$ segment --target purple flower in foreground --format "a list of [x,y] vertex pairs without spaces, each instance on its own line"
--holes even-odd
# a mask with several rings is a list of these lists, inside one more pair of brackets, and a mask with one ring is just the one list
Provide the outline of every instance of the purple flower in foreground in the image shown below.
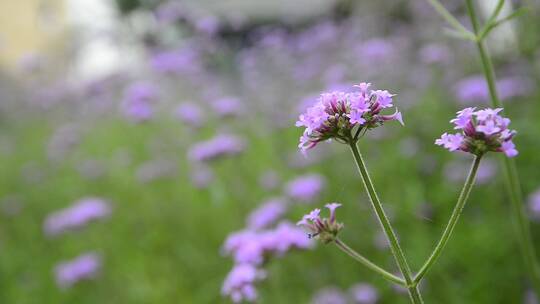
[[329,218],[320,218],[320,209],[315,209],[308,214],[304,215],[302,219],[296,224],[305,228],[308,232],[309,238],[317,237],[324,243],[328,243],[334,240],[339,232],[343,228],[343,224],[336,222],[335,212],[337,208],[342,205],[338,203],[331,203],[326,205],[326,208],[329,209],[330,214]]
[[82,227],[91,221],[109,216],[111,212],[111,208],[107,202],[99,198],[83,198],[70,207],[53,213],[48,216],[45,221],[44,226],[45,233],[48,235],[56,235],[68,230]]
[[304,113],[299,116],[296,126],[306,128],[300,140],[299,148],[304,151],[314,147],[320,142],[331,139],[335,139],[341,142],[349,143],[357,140],[356,135],[353,135],[353,129],[357,129],[356,134],[362,129],[372,129],[383,124],[387,120],[396,120],[403,124],[401,113],[396,110],[393,115],[384,115],[380,113],[383,109],[393,107],[393,97],[394,95],[385,90],[369,90],[370,83],[362,83],[357,86],[359,90],[355,92],[345,92],[337,91],[329,93],[323,93],[319,98],[317,103],[309,108]]
[[248,228],[255,230],[265,228],[276,222],[279,218],[283,216],[287,208],[286,203],[283,199],[279,198],[275,198],[269,200],[265,202],[258,208],[250,214],[247,220],[247,224]]
[[287,183],[285,193],[286,191],[287,195],[293,199],[298,200],[304,202],[309,202],[315,199],[320,193],[325,185],[325,180],[322,176],[315,174],[310,174],[301,176]]
[[355,304],[375,304],[378,300],[379,296],[377,290],[372,286],[368,284],[363,283],[359,283],[351,287],[350,291],[353,300]]
[[101,259],[96,253],[87,253],[72,260],[58,264],[55,269],[55,276],[58,286],[62,288],[68,288],[80,281],[95,278],[101,267]]
[[469,152],[476,155],[482,155],[489,151],[505,153],[509,157],[515,157],[518,153],[512,140],[517,131],[508,129],[511,120],[498,114],[503,108],[492,109],[488,108],[476,111],[476,108],[467,108],[458,112],[456,118],[449,121],[455,125],[454,129],[461,130],[461,133],[451,134],[445,133],[434,143],[452,151],[462,151]]
[[254,266],[249,264],[237,264],[227,276],[222,286],[221,294],[225,296],[229,296],[234,303],[239,303],[243,301],[252,302],[256,301],[257,297],[257,292],[254,286],[255,283],[265,278],[266,274],[263,270],[258,269]]

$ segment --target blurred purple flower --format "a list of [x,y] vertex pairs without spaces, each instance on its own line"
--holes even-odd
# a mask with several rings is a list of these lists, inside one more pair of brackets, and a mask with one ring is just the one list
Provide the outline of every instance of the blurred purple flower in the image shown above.
[[155,52],[150,59],[150,64],[155,71],[162,73],[185,74],[192,73],[196,73],[201,71],[199,52],[192,48],[183,48],[185,49]]
[[256,210],[252,211],[248,217],[247,222],[247,226],[249,229],[258,230],[269,227],[282,217],[285,213],[287,209],[287,205],[286,201],[282,198],[273,198],[266,201],[260,206]]
[[365,41],[357,46],[357,50],[359,57],[363,62],[367,62],[371,63],[374,61],[385,61],[391,59],[395,53],[396,49],[394,44],[388,39],[379,38],[375,38]]
[[327,287],[318,291],[313,297],[310,304],[347,304],[347,297],[345,293],[339,289],[334,287]]
[[59,287],[65,289],[70,287],[81,280],[86,280],[95,278],[101,268],[102,262],[98,254],[94,253],[85,253],[70,261],[62,262],[55,267],[55,275],[56,281]]
[[323,176],[316,174],[309,174],[298,177],[291,181],[287,183],[285,191],[288,196],[295,200],[308,203],[313,202],[320,193],[324,187],[326,182]]
[[73,150],[80,142],[81,138],[81,131],[79,125],[73,124],[66,124],[59,127],[55,130],[48,143],[47,149],[47,153],[49,160],[54,161],[61,161],[66,159],[67,154]]
[[66,231],[83,227],[91,221],[107,217],[111,214],[111,208],[107,202],[101,198],[87,197],[89,198],[84,198],[77,201],[71,206],[65,209],[60,210],[48,215],[44,223],[44,230],[46,234],[51,236],[60,234]]
[[206,141],[196,143],[189,149],[188,154],[188,158],[193,161],[197,161],[204,162],[209,161],[225,156],[237,155],[245,150],[246,144],[244,140],[236,136],[232,135],[226,135],[218,135],[213,138]]
[[254,286],[255,283],[265,278],[266,276],[266,272],[262,270],[258,269],[254,266],[249,264],[237,264],[228,274],[222,286],[221,292],[223,296],[229,296],[234,303],[239,303],[244,301],[249,302],[256,302],[258,294]]
[[[464,104],[470,104],[482,102],[487,102],[489,99],[489,91],[484,77],[480,75],[474,75],[463,79],[456,83],[454,90],[458,100]],[[497,90],[499,97],[503,100],[508,100],[516,97],[528,95],[531,91],[533,86],[531,80],[521,77],[507,77],[505,78],[500,78],[496,83]]]
[[183,103],[178,106],[175,110],[175,116],[187,125],[195,127],[201,127],[204,122],[204,117],[203,110],[197,104],[191,103]]
[[218,116],[223,117],[235,116],[239,115],[242,111],[243,107],[239,99],[234,97],[224,97],[214,101],[211,105],[213,109],[217,114]]
[[223,247],[223,252],[228,255],[232,256],[236,263],[241,264],[249,264],[260,265],[272,256],[280,256],[293,249],[298,249],[303,250],[313,248],[313,242],[305,237],[305,233],[299,228],[287,222],[283,222],[273,229],[257,231],[249,230],[244,230],[237,232],[231,234],[226,240]]
[[355,285],[350,288],[350,294],[352,295],[353,303],[358,304],[374,304],[378,302],[379,296],[377,291],[372,285],[364,283],[360,283]]
[[536,220],[540,220],[540,189],[537,190],[528,196],[528,205],[530,212],[531,212],[530,217]]
[[124,95],[124,99],[122,103],[122,109],[125,115],[136,122],[142,122],[151,119],[154,113],[152,104],[158,97],[158,89],[153,84],[145,82],[138,82],[140,83],[135,83],[126,88]]

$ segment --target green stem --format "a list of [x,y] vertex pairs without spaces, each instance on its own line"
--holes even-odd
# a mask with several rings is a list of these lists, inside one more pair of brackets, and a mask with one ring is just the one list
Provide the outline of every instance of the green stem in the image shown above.
[[386,279],[394,283],[404,286],[407,286],[404,280],[385,270],[361,255],[347,245],[338,238],[336,238],[335,241],[336,246],[351,257],[365,266],[370,269],[378,273]]
[[385,213],[381,203],[378,197],[373,184],[371,180],[365,164],[357,147],[355,142],[351,141],[350,147],[365,188],[367,192],[374,210],[386,236],[389,242],[393,256],[405,280],[411,301],[416,304],[424,303],[416,285],[413,281],[412,274],[404,254],[400,246],[396,235]]
[[423,277],[430,269],[439,257],[451,236],[454,229],[464,208],[474,183],[478,168],[481,160],[481,156],[476,156],[472,165],[468,176],[465,182],[449,221],[440,239],[431,255],[422,267],[414,279],[416,283],[420,282]]
[[[538,264],[530,230],[530,226],[525,212],[520,183],[515,162],[511,159],[504,157],[503,166],[505,173],[507,190],[509,194],[513,212],[513,217],[518,231],[517,236],[525,263],[536,294],[540,297],[540,270]],[[482,39],[476,43],[482,65],[484,74],[488,85],[492,107],[504,107],[498,96],[495,81],[495,74],[491,60]],[[473,26],[475,33],[478,34],[479,24],[474,6],[471,0],[466,0],[467,10]]]

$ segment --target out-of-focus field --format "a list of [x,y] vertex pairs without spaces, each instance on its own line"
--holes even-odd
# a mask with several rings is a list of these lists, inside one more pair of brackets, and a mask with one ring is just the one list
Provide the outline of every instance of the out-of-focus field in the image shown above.
[[[287,197],[287,183],[300,175],[315,173],[325,177],[323,192],[306,204],[290,198],[290,208],[283,218],[294,223],[310,210],[336,200],[343,204],[337,215],[345,225],[340,237],[362,254],[398,273],[388,248],[381,241],[381,233],[347,147],[336,143],[319,145],[305,157],[296,151],[301,129],[293,127],[303,100],[338,84],[348,86],[370,80],[376,87],[396,93],[395,103],[404,114],[405,127],[391,122],[359,142],[376,186],[399,235],[399,239],[413,269],[418,269],[432,250],[449,217],[460,190],[471,159],[468,155],[451,153],[434,145],[434,140],[451,128],[448,122],[464,105],[489,106],[487,100],[459,103],[455,87],[461,78],[482,72],[470,44],[441,35],[443,24],[426,6],[427,16],[410,15],[396,21],[384,19],[387,13],[364,17],[371,32],[346,30],[357,23],[340,23],[331,38],[291,51],[296,33],[266,32],[252,45],[226,44],[221,40],[208,49],[194,48],[204,62],[204,71],[187,69],[178,74],[161,74],[145,65],[97,83],[104,89],[89,94],[88,83],[70,84],[69,92],[48,103],[47,97],[29,91],[59,85],[47,77],[46,68],[20,78],[2,76],[0,120],[0,303],[228,303],[219,290],[234,262],[220,250],[229,233],[245,228],[247,216],[269,197]],[[449,245],[421,287],[427,303],[522,303],[530,288],[519,250],[498,158],[494,153],[486,158],[481,175]],[[268,277],[258,285],[259,303],[310,303],[317,291],[332,286],[345,291],[358,282],[373,284],[380,294],[379,303],[407,303],[407,296],[330,245],[317,244],[313,250],[292,251],[264,265]],[[519,44],[513,51],[495,56],[499,77],[518,76],[528,80],[527,93],[507,99],[505,112],[518,132],[515,142],[520,153],[516,160],[526,198],[540,187],[540,75],[537,45]],[[46,236],[43,223],[50,213],[68,206],[82,197],[100,197],[111,203],[111,216],[57,236]],[[58,263],[89,251],[99,253],[103,264],[95,279],[82,281],[67,289],[58,288],[53,271]],[[193,144],[222,133],[235,134],[243,139],[246,147],[240,154],[197,164],[187,156]],[[122,105],[128,85],[143,81],[152,83],[159,91],[152,118],[138,124],[122,113]],[[174,116],[176,106],[189,100],[203,108],[204,123],[198,128],[187,125]],[[439,65],[418,60],[419,50],[432,42],[447,46],[452,60]],[[212,107],[212,101],[224,96],[235,96],[242,102],[233,117],[220,117]],[[520,20],[515,30],[518,41],[538,39],[539,22],[529,15]],[[383,50],[392,59],[362,52],[363,64],[353,55],[362,50],[360,43],[377,38],[393,42]],[[211,170],[213,177],[197,188],[195,177],[200,170]],[[540,240],[540,226],[531,210],[533,236],[537,245]],[[313,76],[294,78],[292,71],[300,72],[314,67]],[[322,35],[322,26],[307,38]],[[342,51],[353,44],[356,51]],[[291,40],[280,41],[281,34]]]

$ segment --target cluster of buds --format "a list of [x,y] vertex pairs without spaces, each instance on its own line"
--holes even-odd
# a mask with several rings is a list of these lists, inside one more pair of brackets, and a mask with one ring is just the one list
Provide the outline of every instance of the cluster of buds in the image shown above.
[[[320,142],[331,139],[335,139],[341,142],[350,143],[357,140],[361,130],[371,129],[382,125],[385,121],[392,120],[397,120],[403,125],[402,117],[400,112],[396,110],[393,115],[384,115],[380,113],[383,109],[393,107],[392,99],[394,95],[385,90],[369,90],[371,83],[362,83],[356,86],[359,91],[349,93],[343,92],[322,93],[316,104],[308,108],[305,113],[301,114],[296,124],[297,127],[305,127],[305,130],[300,139],[299,147],[303,152],[314,147]],[[357,130],[353,136],[353,129]]]
[[512,140],[517,131],[508,129],[511,120],[498,114],[504,109],[500,108],[494,109],[488,108],[476,111],[476,108],[466,108],[456,113],[457,117],[449,121],[455,125],[454,129],[461,130],[461,133],[451,134],[444,133],[435,143],[451,151],[462,151],[471,153],[475,155],[480,156],[490,151],[495,152],[503,152],[509,157],[515,157],[518,153]]
[[315,209],[308,214],[304,215],[302,219],[296,224],[308,230],[308,234],[309,238],[314,238],[316,237],[324,243],[327,244],[335,240],[339,231],[343,228],[343,224],[336,221],[335,212],[336,209],[342,205],[338,203],[331,203],[326,205],[330,212],[330,218],[321,218],[320,215],[321,209]]

